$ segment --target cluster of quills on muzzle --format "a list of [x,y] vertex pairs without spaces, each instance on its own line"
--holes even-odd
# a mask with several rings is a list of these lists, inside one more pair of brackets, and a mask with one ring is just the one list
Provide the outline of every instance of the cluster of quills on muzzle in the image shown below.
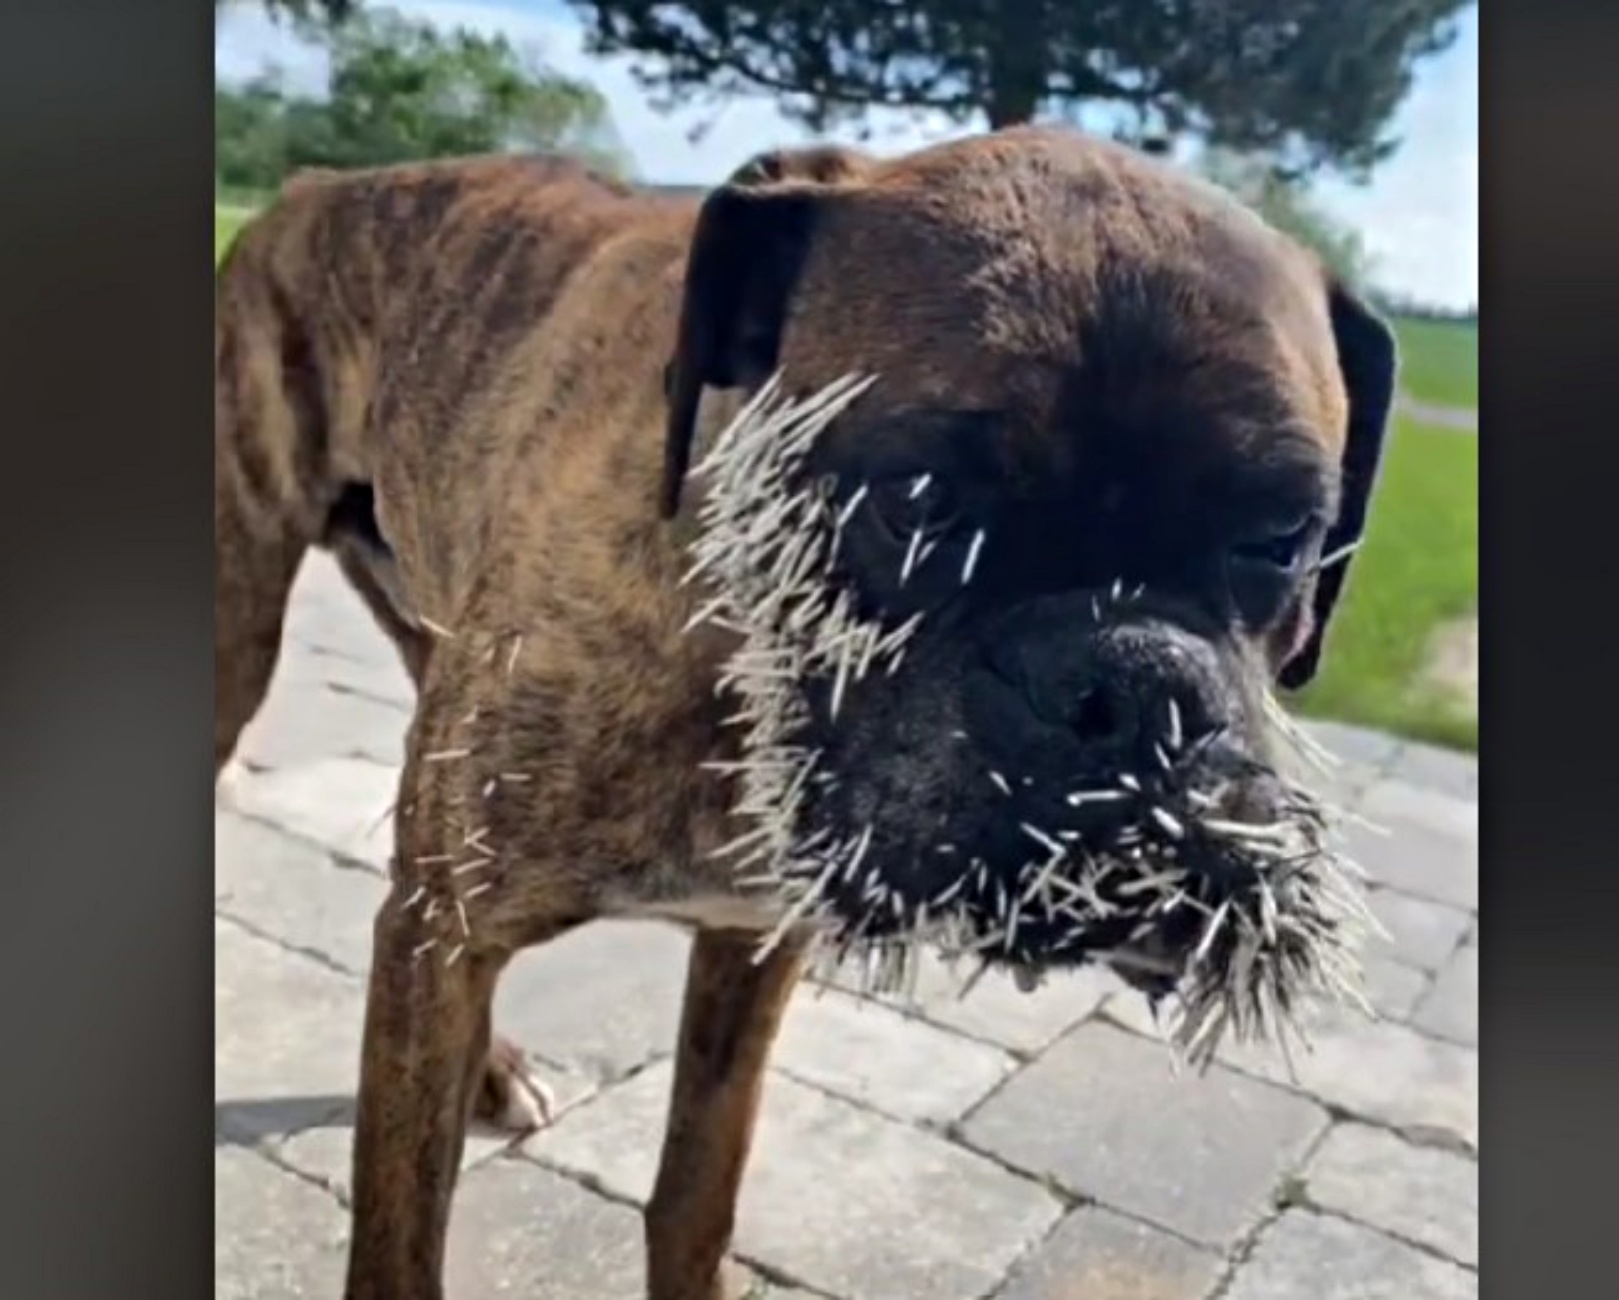
[[[803,831],[804,800],[813,782],[829,780],[806,741],[808,682],[829,683],[833,715],[850,687],[875,672],[896,673],[922,616],[893,627],[858,617],[853,593],[835,575],[839,540],[862,496],[858,490],[840,507],[824,482],[810,482],[804,462],[820,434],[870,387],[871,377],[849,376],[797,401],[786,398],[777,376],[726,427],[695,471],[704,485],[687,583],[701,582],[709,597],[687,626],[716,625],[737,637],[717,687],[740,705],[728,722],[742,731],[738,759],[710,766],[737,780],[740,833],[717,852],[733,861],[740,888],[772,894],[781,902],[780,923],[761,941],[760,958],[801,926],[814,932],[823,975],[852,960],[867,991],[914,990],[920,948],[980,959],[978,972],[1002,964],[1030,989],[1048,968],[1100,961],[1152,995],[1177,994],[1166,1037],[1181,1057],[1206,1068],[1225,1035],[1286,1045],[1289,1032],[1306,1042],[1298,1013],[1313,994],[1365,1006],[1354,951],[1365,926],[1376,927],[1350,877],[1359,870],[1328,847],[1332,809],[1305,787],[1288,781],[1287,807],[1273,825],[1224,819],[1217,799],[1176,779],[1208,737],[1184,737],[1173,704],[1155,772],[1119,773],[1112,787],[1073,791],[1068,802],[1130,801],[1141,815],[1108,844],[1087,843],[1075,832],[1024,825],[1031,856],[1012,877],[963,858],[961,873],[930,897],[914,897],[870,859],[871,827],[843,839]],[[1269,696],[1266,709],[1278,735],[1305,757],[1321,757]],[[1198,849],[1219,854],[1225,871],[1197,871],[1190,864]],[[969,583],[984,538],[972,540],[960,580]]]

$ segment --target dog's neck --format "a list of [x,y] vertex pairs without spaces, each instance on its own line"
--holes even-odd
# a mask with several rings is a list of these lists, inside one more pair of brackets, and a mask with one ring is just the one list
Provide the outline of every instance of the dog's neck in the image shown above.
[[[450,699],[436,712],[463,720],[459,730],[433,742],[428,752],[451,755],[470,820],[487,826],[490,846],[517,856],[569,857],[629,893],[669,893],[728,884],[711,854],[734,835],[731,779],[713,767],[736,760],[737,731],[721,724],[735,704],[715,693],[729,638],[710,627],[686,628],[702,593],[677,586],[686,562],[678,540],[682,525],[675,521],[615,542],[657,550],[643,570],[658,574],[656,581],[632,591],[603,582],[589,590],[557,580],[519,621],[506,608],[464,613],[463,622],[437,647],[431,678]],[[556,605],[590,614],[548,619],[544,613]]]

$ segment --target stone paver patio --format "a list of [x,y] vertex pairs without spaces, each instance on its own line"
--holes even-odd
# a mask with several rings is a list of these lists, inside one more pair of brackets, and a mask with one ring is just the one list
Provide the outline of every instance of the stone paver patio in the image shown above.
[[[1357,855],[1377,880],[1373,903],[1392,939],[1376,947],[1368,970],[1379,1021],[1325,1016],[1294,1080],[1272,1054],[1232,1048],[1204,1079],[1173,1075],[1139,998],[1103,975],[1068,976],[1029,996],[988,978],[962,1001],[942,970],[928,969],[915,1008],[863,999],[840,987],[801,989],[778,1047],[741,1206],[736,1249],[760,1296],[906,1300],[1455,1300],[1478,1295],[1478,889],[1476,765],[1470,759],[1324,724],[1315,733],[1347,761],[1341,791],[1389,833],[1362,836]],[[384,893],[388,809],[411,690],[391,651],[329,563],[317,557],[302,573],[270,702],[245,739],[246,764],[216,807],[216,1296],[238,1300],[340,1295],[352,1102],[371,918]],[[651,1186],[687,941],[673,928],[600,923],[518,959],[501,988],[496,1022],[535,1054],[561,1098],[556,1125],[518,1145],[486,1132],[471,1138],[451,1225],[450,1300],[642,1300],[641,1229],[635,1208]]]

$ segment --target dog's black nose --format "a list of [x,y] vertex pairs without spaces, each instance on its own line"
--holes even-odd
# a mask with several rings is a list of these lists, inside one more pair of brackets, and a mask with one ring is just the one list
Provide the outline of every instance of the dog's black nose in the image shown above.
[[1220,692],[1218,670],[1211,647],[1196,638],[1163,625],[1146,624],[1112,628],[1098,633],[1072,675],[1061,674],[1062,696],[1047,702],[1077,741],[1088,748],[1118,751],[1142,749],[1159,743],[1178,749],[1188,736],[1199,736],[1217,725]]
[[1059,703],[1063,721],[1083,744],[1126,748],[1142,731],[1144,709],[1140,701],[1118,683],[1101,680],[1080,686],[1070,700]]
[[1228,713],[1226,679],[1212,644],[1164,619],[1140,619],[1054,637],[1043,627],[1026,638],[1014,637],[1002,642],[991,656],[997,675],[1017,689],[1027,707],[1046,727],[1061,730],[1086,751],[1148,754],[1156,744],[1170,751],[1220,726]]
[[[1112,626],[1096,633],[1086,657],[1086,680],[1082,682],[1077,731],[1081,741],[1142,749],[1157,744],[1172,750],[1225,724],[1230,710],[1228,677],[1211,642],[1167,621],[1146,620]],[[1086,700],[1109,701],[1101,709]],[[1110,725],[1100,731],[1089,730],[1105,722]]]

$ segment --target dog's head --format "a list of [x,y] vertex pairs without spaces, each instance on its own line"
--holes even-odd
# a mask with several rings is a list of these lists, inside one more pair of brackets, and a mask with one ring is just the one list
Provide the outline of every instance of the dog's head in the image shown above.
[[[1018,129],[884,161],[828,149],[756,161],[705,202],[691,251],[678,347],[670,367],[666,508],[702,516],[705,568],[740,644],[724,680],[743,698],[743,766],[757,862],[848,939],[882,941],[936,927],[988,958],[1032,969],[1105,953],[1150,986],[1180,977],[1194,952],[1237,942],[1244,927],[1330,926],[1312,913],[1319,807],[1280,771],[1271,688],[1310,680],[1366,516],[1393,391],[1394,345],[1388,329],[1309,255],[1218,192],[1140,154],[1064,131]],[[786,395],[807,396],[854,374],[873,382],[837,400],[837,418],[789,427],[760,418],[714,450],[704,474],[688,474],[703,392],[756,390],[778,372]],[[1216,936],[1212,916],[1258,881],[1263,897]]]

